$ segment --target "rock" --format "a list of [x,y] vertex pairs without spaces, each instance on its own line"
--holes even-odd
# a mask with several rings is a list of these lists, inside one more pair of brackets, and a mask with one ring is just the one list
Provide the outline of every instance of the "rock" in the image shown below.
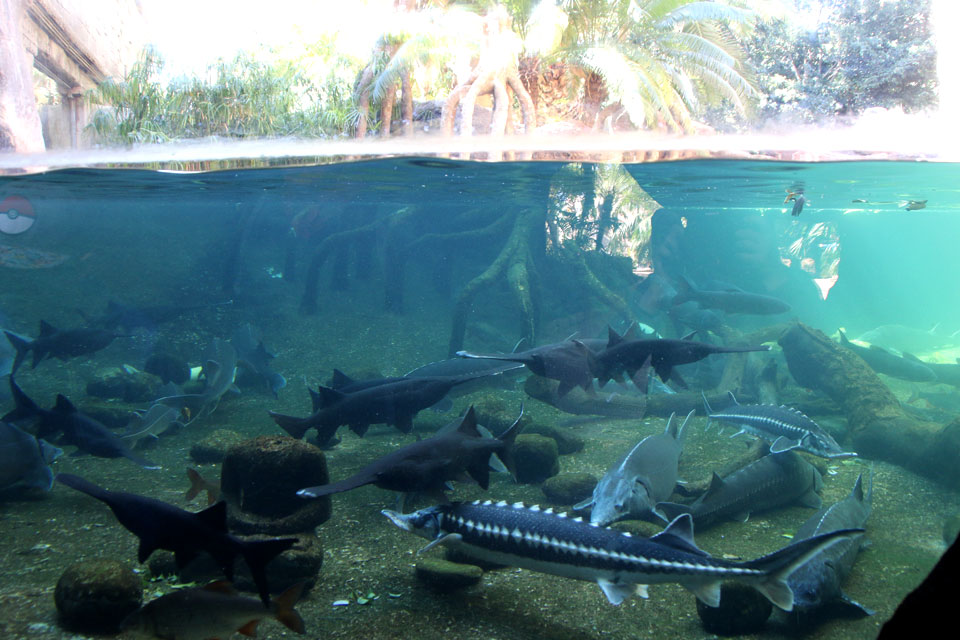
[[[270,561],[267,567],[267,582],[271,593],[278,594],[297,582],[304,582],[306,591],[313,587],[316,583],[323,559],[323,547],[318,537],[312,534],[299,534],[295,545]],[[152,576],[175,575],[181,582],[194,582],[204,584],[212,581],[224,579],[223,573],[215,560],[207,554],[202,554],[181,568],[177,567],[173,553],[164,551],[155,551],[148,561],[148,567]],[[235,565],[234,585],[237,589],[256,594],[256,587],[245,562],[238,560]],[[270,536],[241,537],[246,540],[266,539]]]
[[422,582],[432,587],[443,590],[464,588],[478,584],[482,578],[483,570],[478,566],[467,564],[461,564],[435,558],[422,558],[417,561],[415,569],[415,576]]
[[541,435],[552,438],[557,442],[559,455],[569,455],[583,450],[584,446],[584,442],[582,438],[567,429],[563,429],[548,425],[533,424],[524,429],[524,433]]
[[484,572],[508,568],[510,565],[503,565],[479,559],[457,550],[446,547],[444,550],[444,559],[452,563],[479,566]]
[[77,407],[81,412],[94,419],[100,422],[105,426],[113,430],[124,430],[131,419],[132,408],[117,405],[112,403],[83,401],[82,406]]
[[190,458],[199,464],[216,463],[222,462],[228,450],[232,447],[246,440],[246,437],[235,431],[224,429],[217,429],[201,440],[193,444],[189,452]]
[[537,484],[559,473],[559,454],[556,440],[545,436],[521,433],[516,439],[513,454],[515,462],[517,479],[519,483]]
[[541,488],[548,500],[553,504],[572,505],[591,496],[597,481],[596,477],[587,473],[571,473],[569,474],[561,474],[546,480]]
[[87,395],[104,399],[116,399],[128,402],[149,402],[156,398],[158,390],[162,383],[158,377],[146,372],[131,368],[123,367],[113,367],[97,371],[94,378],[87,383],[86,388]]
[[697,612],[707,632],[725,636],[755,633],[761,630],[772,612],[772,604],[754,588],[736,583],[726,583],[721,586],[721,598],[719,607],[711,607],[696,599]]
[[948,546],[953,544],[960,534],[960,514],[954,514],[947,519],[943,525],[942,534],[943,540]]
[[169,353],[161,352],[155,352],[146,360],[143,370],[158,377],[163,383],[172,382],[178,385],[186,383],[190,378],[190,366],[184,359]]
[[142,602],[142,580],[127,564],[112,560],[99,558],[83,561],[69,566],[59,579],[54,592],[55,603],[63,626],[72,631],[96,633],[117,633],[124,619],[139,608]]
[[228,522],[232,531],[244,534],[264,533],[274,535],[310,531],[327,520],[331,514],[331,496],[307,500],[297,496],[296,491],[305,487],[327,484],[329,480],[324,453],[312,445],[287,436],[274,435],[260,437],[244,441],[230,448],[224,459],[221,474],[221,494],[228,504]]

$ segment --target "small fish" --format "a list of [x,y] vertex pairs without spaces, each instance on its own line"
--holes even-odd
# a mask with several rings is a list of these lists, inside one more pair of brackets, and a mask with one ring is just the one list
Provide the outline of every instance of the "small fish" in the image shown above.
[[205,586],[181,589],[153,600],[127,618],[122,625],[123,630],[138,630],[166,640],[202,640],[231,637],[235,633],[254,637],[257,625],[262,618],[272,617],[299,634],[305,633],[305,622],[293,607],[302,595],[303,583],[295,584],[274,599],[266,606],[258,599],[240,596],[227,581],[216,581]]
[[906,202],[903,208],[908,211],[918,210],[926,208],[927,200],[910,200]]

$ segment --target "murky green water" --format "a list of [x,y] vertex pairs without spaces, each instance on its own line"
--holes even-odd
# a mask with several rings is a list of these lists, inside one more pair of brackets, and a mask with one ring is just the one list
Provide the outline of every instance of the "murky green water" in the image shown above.
[[[197,308],[128,330],[93,355],[23,364],[15,380],[41,407],[51,407],[60,392],[83,408],[106,407],[118,414],[150,404],[88,397],[86,385],[112,366],[143,367],[150,355],[162,351],[198,367],[209,344],[251,322],[276,357],[270,365],[289,381],[276,398],[255,380],[240,378],[242,394],[227,393],[214,411],[145,453],[163,469],[145,470],[127,460],[63,456],[53,470],[78,474],[108,488],[129,490],[183,506],[190,447],[220,427],[251,436],[281,433],[266,411],[308,416],[311,403],[305,384],[327,383],[334,367],[355,375],[397,376],[463,348],[484,352],[510,351],[521,336],[537,344],[600,336],[638,320],[673,338],[699,328],[698,340],[753,333],[797,319],[834,337],[841,327],[851,339],[888,324],[907,328],[879,345],[908,352],[927,362],[951,364],[960,353],[959,257],[960,197],[956,164],[874,162],[803,164],[738,161],[703,161],[607,167],[545,163],[490,164],[413,158],[300,168],[188,174],[78,169],[0,179],[0,201],[9,198],[32,222],[0,213],[0,321],[5,329],[33,339],[41,320],[66,330],[102,316],[111,300],[134,307],[172,306]],[[333,497],[333,517],[315,531],[325,550],[319,582],[299,607],[311,637],[530,638],[705,637],[691,593],[676,585],[653,585],[648,599],[611,606],[595,585],[514,569],[487,572],[477,588],[438,592],[415,579],[412,566],[424,541],[395,529],[378,511],[395,503],[389,492],[369,486]],[[866,532],[873,544],[861,554],[844,588],[850,596],[878,613],[869,619],[829,621],[806,634],[824,638],[872,638],[903,596],[921,581],[942,552],[941,525],[960,509],[960,494],[900,466],[866,457],[852,464],[810,458],[823,470],[825,505],[847,496],[860,470],[874,469],[874,501]],[[49,493],[5,491],[0,498],[0,629],[5,637],[66,638],[73,634],[58,629],[52,591],[64,568],[80,559],[106,555],[136,564],[136,541],[100,503],[58,485]],[[486,415],[513,416],[523,401],[532,424],[565,428],[585,442],[582,451],[560,457],[560,474],[587,472],[598,477],[638,439],[662,431],[665,417],[570,422],[571,416],[525,395],[522,380],[512,388],[488,389],[457,398],[450,414],[422,411],[413,422],[418,433],[433,430],[473,403]],[[813,510],[791,506],[698,532],[697,543],[711,554],[748,559],[781,547]],[[791,310],[774,316],[716,312],[722,332],[677,316],[669,301],[684,277],[700,289],[730,290],[730,286],[783,300]],[[735,390],[756,399],[759,373],[771,358],[778,363],[780,401],[798,405],[846,444],[846,417],[819,392],[799,388],[773,339],[774,350],[748,358]],[[680,463],[680,477],[696,485],[743,454],[746,441],[705,430],[698,416]],[[343,427],[341,445],[326,453],[332,480],[341,478],[414,438],[376,424],[362,440]],[[921,394],[960,395],[953,384],[880,378],[921,419],[948,424],[959,412]],[[457,481],[451,498],[547,502],[540,488],[495,473],[488,491]],[[714,389],[723,376],[725,356],[712,356],[681,371],[692,392]],[[762,637],[791,635],[787,616],[774,613]],[[275,622],[264,622],[259,637],[292,636]],[[381,596],[364,606],[354,602],[357,591]],[[158,581],[148,586],[148,597],[170,587]],[[632,393],[609,385],[602,396]],[[3,410],[13,409],[4,381]]]

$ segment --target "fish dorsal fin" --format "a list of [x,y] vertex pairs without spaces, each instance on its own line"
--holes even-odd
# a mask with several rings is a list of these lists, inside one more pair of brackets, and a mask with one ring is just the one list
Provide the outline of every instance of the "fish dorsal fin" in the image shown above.
[[521,337],[516,343],[513,348],[511,352],[515,354],[523,350],[522,347],[526,346],[527,341],[527,337]]
[[228,595],[236,595],[237,592],[229,581],[225,580],[218,580],[207,584],[202,587],[203,590]]
[[472,404],[462,418],[456,432],[463,435],[480,438],[482,436],[477,427],[477,423],[476,419],[474,406]]
[[256,637],[256,628],[259,623],[260,619],[253,619],[246,623],[242,627],[238,628],[236,632],[242,635],[249,637]]
[[57,329],[52,325],[44,320],[40,320],[39,329],[39,337],[44,337],[49,336],[57,332]]
[[728,391],[728,395],[731,401],[731,406],[739,406],[739,404],[735,397],[733,391]]
[[318,408],[322,408],[327,407],[338,402],[344,398],[346,394],[335,389],[318,385],[318,395],[320,399],[320,404]]
[[710,484],[706,493],[719,490],[723,487],[724,483],[723,479],[716,473],[718,472],[713,472]]
[[331,388],[338,389],[351,384],[354,384],[355,381],[340,370],[335,368],[333,372],[331,383]]
[[650,538],[651,541],[679,550],[706,557],[710,555],[697,547],[693,537],[693,519],[689,512],[678,516],[668,524],[664,530]]
[[624,341],[630,341],[638,339],[638,326],[636,322],[632,322],[628,328],[624,332],[620,338]]
[[624,338],[617,333],[612,327],[608,325],[608,338],[607,349],[611,348],[624,341]]
[[312,408],[312,412],[315,413],[321,409],[323,404],[322,397],[319,392],[308,388],[309,393],[311,398]]
[[227,532],[226,513],[226,502],[221,500],[213,505],[195,514],[196,517],[208,527],[217,531]]
[[924,364],[920,359],[911,353],[906,352],[902,352],[902,357],[913,362]]
[[877,345],[873,344],[871,344],[869,348],[870,349],[876,352],[878,352],[888,354],[889,352],[885,349]]
[[699,330],[695,330],[690,333],[682,337],[682,340],[686,341],[693,340]]
[[54,408],[55,411],[66,413],[77,413],[78,411],[74,404],[65,396],[62,394],[58,394]]

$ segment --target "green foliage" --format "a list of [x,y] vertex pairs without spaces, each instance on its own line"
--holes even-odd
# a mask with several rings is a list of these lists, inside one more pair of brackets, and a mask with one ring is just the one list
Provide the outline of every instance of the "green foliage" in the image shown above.
[[[765,118],[785,117],[802,123],[861,113],[871,107],[900,108],[909,113],[936,105],[936,54],[929,21],[930,0],[823,0],[820,24],[813,31],[806,31],[790,20],[781,18],[760,22],[752,37],[751,62],[756,68],[764,98],[761,113]],[[814,8],[809,0],[794,0],[796,11],[810,11]]]
[[93,114],[89,127],[97,142],[104,144],[156,143],[177,139],[217,136],[238,138],[292,136],[310,138],[342,135],[349,125],[353,109],[349,81],[356,72],[356,63],[336,55],[331,43],[317,43],[296,60],[265,61],[242,52],[231,61],[220,61],[208,70],[209,80],[181,78],[164,87],[159,80],[163,62],[154,51],[147,49],[123,80],[108,79],[89,94],[90,102],[105,106]]

